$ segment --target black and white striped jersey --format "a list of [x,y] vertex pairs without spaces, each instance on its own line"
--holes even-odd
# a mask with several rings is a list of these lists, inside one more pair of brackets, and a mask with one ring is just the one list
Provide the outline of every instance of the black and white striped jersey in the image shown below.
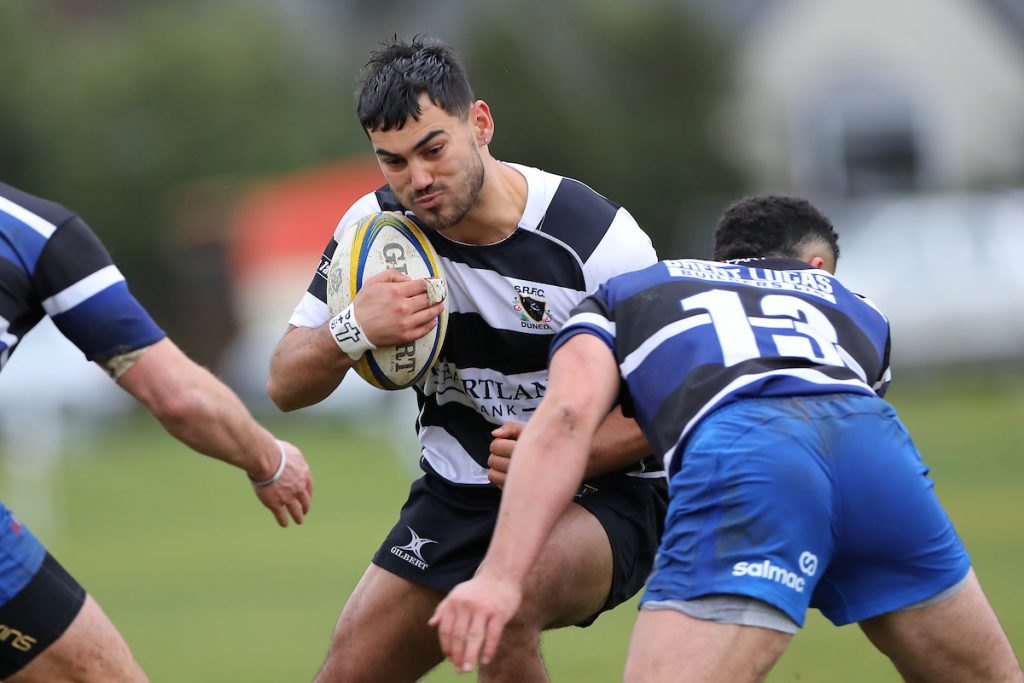
[[715,262],[696,260],[663,261],[643,270],[612,279],[579,305],[553,342],[552,354],[573,335],[586,332],[603,340],[614,352],[623,381],[624,405],[629,407],[671,476],[678,467],[682,444],[700,420],[713,410],[746,398],[799,396],[848,392],[883,396],[891,379],[889,364],[890,340],[888,320],[871,302],[847,289],[832,275],[795,259],[748,259],[741,262]]
[[[538,406],[546,388],[548,351],[552,337],[565,323],[572,308],[609,277],[650,265],[657,260],[651,242],[629,213],[580,182],[533,168],[510,164],[527,179],[529,196],[518,229],[499,243],[482,246],[457,243],[432,230],[425,230],[443,262],[449,294],[449,327],[439,361],[416,389],[420,407],[417,429],[422,450],[421,465],[454,483],[487,484],[487,460],[492,429],[508,421],[525,422]],[[343,217],[325,251],[316,275],[289,322],[296,327],[316,327],[328,321],[325,274],[340,236],[365,215],[383,210],[405,211],[386,186],[356,202]],[[655,458],[651,458],[632,473],[647,476],[664,476]]]
[[0,182],[0,368],[5,363],[21,339],[46,315],[50,316],[60,331],[82,351],[89,360],[103,360],[153,344],[166,336],[131,294],[121,273],[113,263],[106,249],[84,221],[64,206],[33,196]]

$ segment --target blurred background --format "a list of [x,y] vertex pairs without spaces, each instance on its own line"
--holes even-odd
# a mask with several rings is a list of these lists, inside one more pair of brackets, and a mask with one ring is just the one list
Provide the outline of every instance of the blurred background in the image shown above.
[[[1024,401],[1024,5],[1018,0],[636,0],[358,1],[354,0],[40,0],[0,3],[0,51],[6,67],[0,95],[0,180],[74,208],[105,241],[134,292],[181,347],[237,389],[260,418],[305,449],[318,481],[313,516],[301,529],[277,533],[235,473],[216,463],[201,462],[164,434],[47,323],[31,333],[0,377],[0,495],[98,597],[155,681],[308,681],[319,664],[340,607],[394,516],[416,471],[411,394],[378,392],[354,378],[319,407],[281,417],[264,395],[269,357],[345,209],[382,180],[352,109],[359,72],[370,50],[390,36],[434,35],[457,47],[479,97],[490,103],[496,122],[494,156],[578,178],[627,207],[652,236],[662,257],[710,257],[711,231],[724,205],[749,193],[804,194],[830,214],[842,239],[838,275],[880,305],[893,322],[895,383],[890,396],[919,438],[939,487],[1018,653],[1024,645],[1024,603],[1013,578],[1024,548],[1020,417]],[[813,620],[770,680],[896,681],[894,671],[852,631]],[[612,681],[620,674],[633,613],[622,607],[584,633],[556,632],[547,651],[555,681]]]

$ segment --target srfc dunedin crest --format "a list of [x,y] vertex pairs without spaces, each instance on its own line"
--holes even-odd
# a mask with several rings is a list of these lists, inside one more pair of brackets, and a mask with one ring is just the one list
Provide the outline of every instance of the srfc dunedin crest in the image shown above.
[[534,321],[539,323],[544,321],[547,305],[546,301],[518,294],[517,299],[522,308],[521,312],[525,313],[530,318]]
[[517,291],[516,297],[513,301],[513,309],[519,313],[522,326],[533,329],[549,329],[552,318],[548,310],[547,302],[543,295],[543,290],[535,288],[516,287]]

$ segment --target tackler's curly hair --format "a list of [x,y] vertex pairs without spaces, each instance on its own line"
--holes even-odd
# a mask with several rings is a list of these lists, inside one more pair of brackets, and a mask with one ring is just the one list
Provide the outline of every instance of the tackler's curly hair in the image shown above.
[[839,258],[838,235],[829,219],[805,199],[797,197],[764,195],[745,198],[729,206],[722,215],[714,235],[714,258],[721,261],[765,257],[784,257],[799,258],[804,249],[816,242],[826,245],[832,250],[834,264]]

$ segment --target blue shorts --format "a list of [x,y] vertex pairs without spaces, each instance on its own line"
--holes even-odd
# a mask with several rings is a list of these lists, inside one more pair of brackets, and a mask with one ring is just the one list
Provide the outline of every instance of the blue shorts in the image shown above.
[[4,505],[0,502],[0,606],[4,605],[22,590],[38,571],[46,555],[45,548],[13,515]]
[[927,469],[891,405],[879,398],[853,394],[744,400],[713,412],[699,425],[686,446],[681,468],[670,481],[670,503],[659,555],[642,602],[657,600],[688,600],[711,594],[746,595],[777,607],[802,627],[808,606],[816,607],[836,625],[860,621],[905,607],[935,595],[964,579],[970,567],[969,557],[936,496]]

